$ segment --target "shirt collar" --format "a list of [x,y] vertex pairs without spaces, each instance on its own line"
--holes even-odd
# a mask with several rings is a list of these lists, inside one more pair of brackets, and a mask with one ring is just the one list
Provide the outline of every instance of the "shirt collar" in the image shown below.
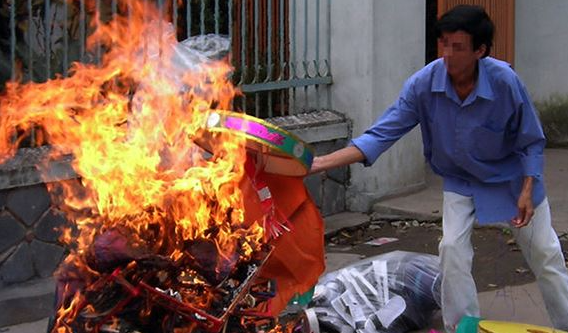
[[437,66],[434,67],[434,72],[431,90],[433,92],[445,92],[446,90],[446,86],[447,72],[444,63],[443,59],[440,59]]
[[[478,82],[475,88],[473,97],[478,96],[488,100],[494,100],[494,94],[490,83],[485,63],[482,59],[478,61]],[[445,92],[447,96],[452,96],[453,89],[451,89],[451,84],[442,58],[439,66],[435,67],[431,89],[432,92]]]
[[488,100],[494,100],[494,94],[490,83],[489,78],[485,64],[485,61],[482,59],[478,61],[479,76],[478,77],[478,84],[476,88],[477,96],[481,97]]

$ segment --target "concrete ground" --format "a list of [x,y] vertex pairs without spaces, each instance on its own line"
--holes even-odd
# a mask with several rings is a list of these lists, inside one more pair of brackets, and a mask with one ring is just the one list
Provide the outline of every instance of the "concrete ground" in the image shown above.
[[[507,286],[478,294],[483,318],[495,320],[501,320],[547,326],[551,325],[543,304],[542,298],[535,283],[518,286]],[[568,150],[548,149],[545,153],[546,157],[545,176],[548,195],[552,211],[554,227],[559,234],[568,232],[568,180]],[[441,217],[440,213],[442,205],[441,182],[439,178],[429,173],[426,188],[416,193],[388,199],[375,204],[373,209],[380,213],[434,218]],[[369,221],[369,216],[365,214],[346,212],[326,218],[326,233],[333,233],[344,228],[357,226]],[[13,333],[38,333],[45,332],[47,325],[47,318],[0,328],[0,333],[6,332]],[[332,271],[361,259],[358,255],[352,254],[327,252],[326,257],[327,271]],[[427,332],[432,329],[442,330],[441,320],[438,314],[434,319],[431,327],[416,333]],[[52,289],[52,281],[43,281],[42,289],[48,292]],[[23,298],[30,292],[24,288],[15,292]],[[0,303],[0,313],[5,311],[4,307],[10,307],[10,301]]]

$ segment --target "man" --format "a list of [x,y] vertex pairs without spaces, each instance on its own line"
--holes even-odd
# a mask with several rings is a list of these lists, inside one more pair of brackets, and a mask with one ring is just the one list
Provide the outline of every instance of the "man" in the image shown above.
[[433,61],[408,79],[397,101],[362,135],[354,139],[348,147],[314,159],[311,173],[359,162],[370,165],[398,139],[420,123],[425,157],[435,172],[444,178],[443,237],[439,245],[442,275],[442,313],[446,330],[451,333],[464,315],[480,317],[476,288],[471,272],[473,256],[471,237],[474,222],[484,223],[508,221],[515,227],[513,232],[525,258],[536,277],[554,327],[568,331],[568,276],[558,238],[551,225],[550,212],[542,177],[545,139],[533,105],[523,84],[507,63],[489,57],[495,27],[482,7],[460,5],[445,13],[436,24],[437,37],[443,50],[443,58]]

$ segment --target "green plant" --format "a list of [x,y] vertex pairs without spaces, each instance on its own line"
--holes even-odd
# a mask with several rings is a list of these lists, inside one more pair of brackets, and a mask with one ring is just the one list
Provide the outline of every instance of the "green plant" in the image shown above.
[[560,94],[553,94],[548,98],[535,102],[535,106],[538,111],[543,128],[548,141],[548,147],[568,147],[568,94],[564,95]]

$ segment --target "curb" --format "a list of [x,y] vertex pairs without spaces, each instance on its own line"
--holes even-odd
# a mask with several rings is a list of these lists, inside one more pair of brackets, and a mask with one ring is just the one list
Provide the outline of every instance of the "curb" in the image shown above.
[[441,221],[442,217],[441,214],[436,214],[432,213],[432,214],[411,211],[407,209],[398,208],[377,203],[372,206],[372,211],[378,214],[387,215],[393,215],[400,216],[406,218],[410,218],[415,219],[420,221],[435,222]]

